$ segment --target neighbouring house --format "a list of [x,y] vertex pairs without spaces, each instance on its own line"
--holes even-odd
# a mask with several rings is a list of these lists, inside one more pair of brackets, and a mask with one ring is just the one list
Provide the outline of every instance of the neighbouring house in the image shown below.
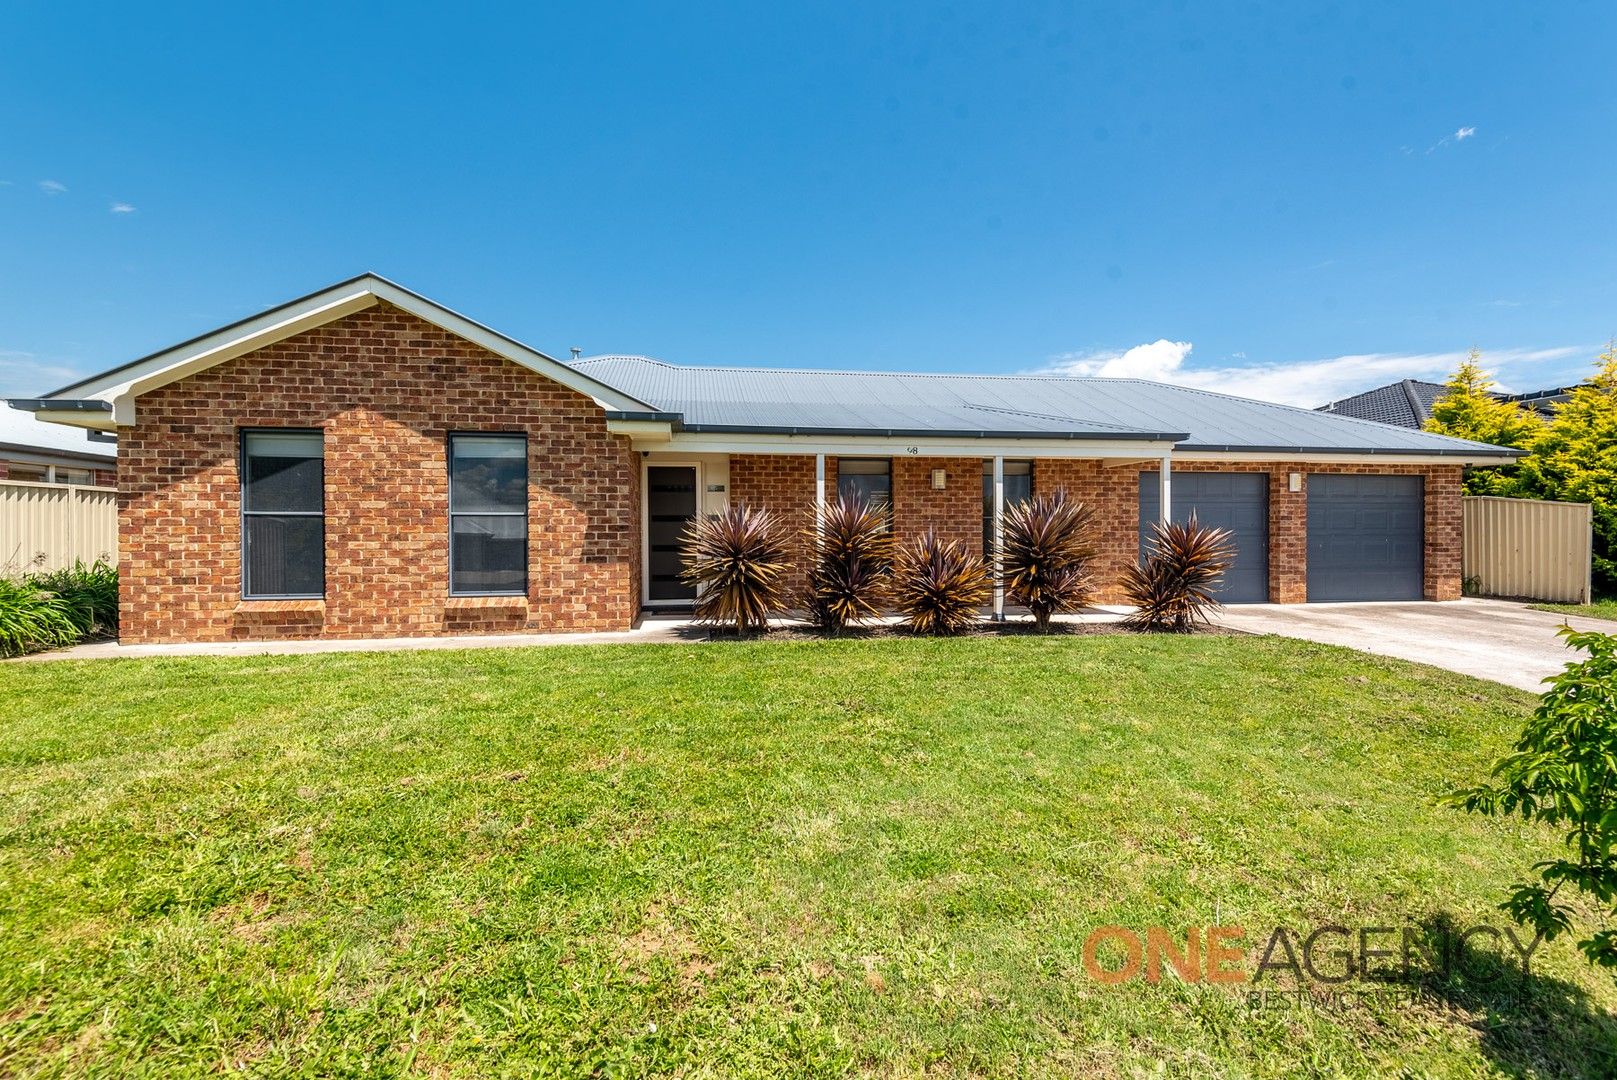
[[[1432,406],[1447,392],[1444,384],[1412,379],[1405,379],[1320,406],[1316,411],[1325,412],[1409,428],[1421,429],[1430,417]],[[1546,389],[1516,394],[1494,393],[1501,401],[1514,401],[1535,412],[1548,413],[1553,405],[1567,400],[1573,387]]]
[[364,275],[38,398],[11,402],[47,421],[118,433],[123,640],[137,643],[296,636],[346,637],[629,628],[647,608],[689,604],[693,594],[679,578],[678,536],[689,520],[733,501],[769,507],[806,526],[817,499],[844,489],[885,499],[900,540],[930,527],[982,551],[1004,502],[1061,486],[1097,510],[1100,576],[1109,583],[1136,557],[1151,521],[1190,514],[1234,530],[1239,554],[1223,595],[1228,602],[1457,598],[1460,594],[1462,467],[1512,460],[1513,451],[1341,416],[1137,380],[682,367],[625,355],[563,363],[374,275]]
[[112,486],[116,483],[116,438],[108,432],[82,430],[44,422],[26,412],[0,408],[0,481]]

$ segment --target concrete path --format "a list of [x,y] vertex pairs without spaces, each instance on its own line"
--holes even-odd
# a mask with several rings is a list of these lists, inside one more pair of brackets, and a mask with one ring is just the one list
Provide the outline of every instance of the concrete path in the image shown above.
[[1617,622],[1559,615],[1533,610],[1518,602],[1469,598],[1446,603],[1357,603],[1290,605],[1245,605],[1226,608],[1219,621],[1233,629],[1346,646],[1371,653],[1414,661],[1536,692],[1542,691],[1541,680],[1560,671],[1566,663],[1581,655],[1565,647],[1555,631],[1568,621],[1576,629],[1617,633]]

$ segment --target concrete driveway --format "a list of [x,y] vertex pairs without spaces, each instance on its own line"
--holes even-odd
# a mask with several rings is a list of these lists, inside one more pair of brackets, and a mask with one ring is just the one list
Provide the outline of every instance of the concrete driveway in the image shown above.
[[1542,691],[1541,679],[1559,672],[1566,663],[1580,655],[1565,647],[1555,632],[1565,622],[1577,629],[1617,632],[1617,622],[1537,612],[1518,602],[1469,598],[1451,602],[1365,603],[1230,606],[1218,618],[1223,625],[1242,631],[1299,638],[1422,663],[1536,692]]

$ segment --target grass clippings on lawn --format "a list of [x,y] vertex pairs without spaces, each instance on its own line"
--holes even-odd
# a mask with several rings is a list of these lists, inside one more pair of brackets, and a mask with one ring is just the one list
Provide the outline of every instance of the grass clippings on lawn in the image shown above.
[[1556,842],[1548,831],[1434,807],[1448,786],[1475,783],[1517,732],[1533,701],[1519,691],[1344,650],[1275,638],[1086,636],[636,646],[95,662],[5,667],[0,706],[0,1074],[627,1075],[1612,1075],[1617,991],[1563,940],[1539,949],[1531,979],[1417,981],[1421,1000],[1252,1011],[1239,989],[1177,980],[1104,986],[1084,972],[1083,941],[1096,926],[1246,926],[1249,956],[1269,927],[1506,925],[1494,904]]

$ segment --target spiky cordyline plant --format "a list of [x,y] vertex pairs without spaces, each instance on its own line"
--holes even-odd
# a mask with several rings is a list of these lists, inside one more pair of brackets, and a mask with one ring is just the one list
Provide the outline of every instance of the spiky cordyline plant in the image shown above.
[[1137,630],[1188,633],[1209,621],[1210,614],[1221,606],[1213,595],[1235,553],[1230,532],[1226,530],[1201,526],[1193,513],[1185,523],[1156,523],[1145,560],[1125,571],[1122,584],[1126,597],[1138,610],[1124,619],[1124,625]]
[[835,635],[850,626],[878,616],[890,586],[893,544],[884,508],[857,496],[845,494],[823,505],[819,522],[805,530],[805,539],[811,555],[805,604],[812,623]]
[[732,627],[737,633],[767,629],[769,616],[783,608],[785,595],[784,575],[790,570],[788,537],[773,513],[738,503],[711,517],[699,516],[690,523],[681,538],[685,567],[680,577],[699,589],[694,613],[699,621]]
[[1097,553],[1093,535],[1094,510],[1069,498],[1063,488],[1052,492],[1005,508],[1000,566],[1006,590],[1013,602],[1028,607],[1040,632],[1048,633],[1052,614],[1082,609],[1094,598],[1094,585],[1087,566]]
[[913,631],[930,634],[957,634],[978,621],[980,609],[991,591],[991,579],[986,565],[959,540],[943,540],[931,528],[924,535],[899,548],[894,572],[893,601]]

